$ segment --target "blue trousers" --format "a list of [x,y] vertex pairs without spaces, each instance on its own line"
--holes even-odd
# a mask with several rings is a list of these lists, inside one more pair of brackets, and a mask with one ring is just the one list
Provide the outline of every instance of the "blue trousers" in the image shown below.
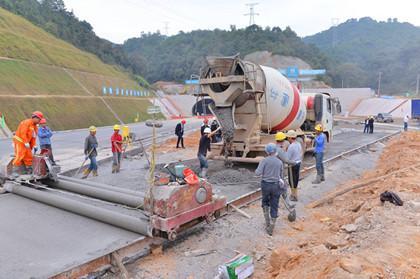
[[262,181],[261,183],[262,199],[262,207],[270,207],[270,214],[271,218],[277,218],[278,214],[279,200],[284,191],[286,191],[285,189],[280,187],[279,183]]
[[322,152],[318,152],[320,153],[315,153],[316,166],[317,174],[318,175],[324,175],[324,170],[323,159],[324,153]]
[[203,154],[198,154],[198,158],[200,163],[200,169],[207,168],[208,168],[208,164],[206,156],[202,155]]
[[365,124],[363,133],[369,133],[369,124]]
[[404,131],[407,131],[408,129],[408,123],[404,122]]
[[94,170],[96,171],[98,168],[97,163],[96,156],[91,156],[89,157],[90,161],[89,170],[93,171]]

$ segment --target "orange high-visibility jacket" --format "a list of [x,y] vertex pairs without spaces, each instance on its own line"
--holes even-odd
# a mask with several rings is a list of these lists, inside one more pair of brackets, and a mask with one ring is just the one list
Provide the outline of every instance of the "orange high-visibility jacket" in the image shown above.
[[[36,143],[36,139],[38,130],[37,126],[32,122],[32,119],[28,119],[23,121],[19,124],[18,128],[15,133],[14,140],[14,144],[15,158],[12,164],[17,167],[24,165],[28,167],[32,165],[33,158],[32,151]],[[29,142],[30,148],[27,148],[23,145]]]
[[15,133],[14,139],[18,142],[23,143],[21,144],[29,143],[31,150],[36,144],[36,139],[38,131],[38,129],[37,125],[33,123],[32,119],[26,119],[20,123]]

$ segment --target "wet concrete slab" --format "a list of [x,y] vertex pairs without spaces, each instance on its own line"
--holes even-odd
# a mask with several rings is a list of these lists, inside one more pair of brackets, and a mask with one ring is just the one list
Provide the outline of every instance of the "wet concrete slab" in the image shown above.
[[45,278],[106,254],[144,237],[140,235],[62,210],[11,194],[3,194],[0,198],[0,278]]
[[[260,185],[258,178],[254,176],[255,164],[236,163],[232,168],[225,167],[224,162],[209,160],[209,169],[208,171],[209,181],[212,185],[215,193],[226,196],[228,201],[233,200],[242,195],[258,189]],[[89,180],[138,191],[142,192],[146,192],[148,188],[148,181],[149,169],[145,168],[147,162],[145,158],[139,157],[123,160],[120,174],[111,174],[111,162],[106,162],[100,166],[100,176],[89,178]],[[342,131],[334,136],[333,141],[327,145],[324,160],[334,157],[348,150],[360,147],[390,134],[394,130],[376,132],[372,134],[363,134],[362,132],[352,129]],[[177,163],[179,158],[176,154],[167,153],[157,155],[157,165],[161,167],[164,163]],[[189,159],[181,162],[198,173],[199,171],[199,163],[197,158]],[[303,163],[303,167],[309,167],[315,165],[315,160],[310,151],[305,156]]]

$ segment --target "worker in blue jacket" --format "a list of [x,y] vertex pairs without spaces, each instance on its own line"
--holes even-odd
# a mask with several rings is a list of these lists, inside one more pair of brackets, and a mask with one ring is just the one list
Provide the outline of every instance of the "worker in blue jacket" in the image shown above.
[[324,169],[323,160],[325,148],[326,141],[326,137],[324,133],[323,132],[323,128],[321,124],[317,124],[315,127],[316,136],[315,139],[315,145],[314,154],[316,161],[316,166],[317,174],[316,179],[311,183],[316,184],[318,184],[324,181],[325,181]]
[[41,150],[44,149],[48,150],[48,155],[53,165],[55,165],[55,163],[52,151],[51,139],[52,135],[53,135],[51,130],[47,125],[46,119],[44,118],[40,120],[40,127],[38,131],[38,136]]

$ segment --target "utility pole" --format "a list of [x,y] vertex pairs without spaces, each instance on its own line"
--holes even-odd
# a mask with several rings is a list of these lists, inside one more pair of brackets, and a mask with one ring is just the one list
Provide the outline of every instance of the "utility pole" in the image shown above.
[[377,91],[378,97],[380,97],[381,82],[381,80],[382,72],[379,72],[378,83],[378,93]]
[[260,13],[256,13],[254,7],[260,3],[255,2],[253,3],[247,3],[246,6],[248,6],[250,10],[249,13],[243,15],[248,16],[249,16],[249,26],[254,25],[255,23],[255,16],[258,16],[259,14]]
[[420,74],[417,74],[416,87],[416,96],[419,96],[419,84]]

